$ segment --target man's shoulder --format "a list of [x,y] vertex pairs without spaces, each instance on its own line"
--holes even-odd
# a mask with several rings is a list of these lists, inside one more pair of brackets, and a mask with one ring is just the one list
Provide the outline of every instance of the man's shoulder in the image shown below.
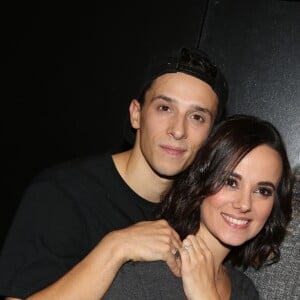
[[28,198],[38,198],[36,199],[51,197],[53,202],[53,198],[86,199],[94,199],[100,195],[103,195],[110,186],[110,182],[114,181],[116,176],[112,159],[110,154],[105,153],[97,156],[89,156],[70,160],[59,163],[45,169],[36,175],[29,183],[25,189],[23,197]]
[[33,178],[32,183],[53,180],[57,181],[66,180],[72,180],[81,179],[81,180],[87,176],[90,177],[101,177],[101,174],[106,174],[107,170],[111,169],[113,165],[111,155],[108,153],[104,153],[99,155],[82,157],[66,161],[61,162],[51,166],[45,169],[39,173]]

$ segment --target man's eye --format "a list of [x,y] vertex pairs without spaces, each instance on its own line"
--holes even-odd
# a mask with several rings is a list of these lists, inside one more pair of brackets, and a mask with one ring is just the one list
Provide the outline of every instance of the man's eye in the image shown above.
[[226,181],[226,183],[224,183],[228,186],[235,187],[237,186],[237,183],[235,179],[233,178],[227,178]]
[[201,115],[197,114],[193,114],[191,117],[196,120],[199,121],[204,122],[205,120]]
[[159,110],[164,111],[169,111],[170,110],[169,106],[164,105],[160,105],[159,108]]

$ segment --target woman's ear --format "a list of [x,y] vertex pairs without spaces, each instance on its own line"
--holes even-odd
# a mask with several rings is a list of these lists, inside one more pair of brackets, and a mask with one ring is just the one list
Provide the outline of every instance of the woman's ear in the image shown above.
[[140,127],[140,121],[141,105],[137,99],[133,99],[130,104],[129,108],[130,118],[131,126],[135,129],[139,129]]

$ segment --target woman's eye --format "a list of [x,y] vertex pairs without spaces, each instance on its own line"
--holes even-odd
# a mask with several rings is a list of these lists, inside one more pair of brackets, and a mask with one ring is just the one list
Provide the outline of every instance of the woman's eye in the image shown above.
[[273,194],[273,190],[268,188],[262,187],[258,189],[257,192],[266,197],[272,196]]
[[236,187],[237,185],[237,183],[235,179],[233,178],[227,178],[226,183],[226,185],[232,187]]

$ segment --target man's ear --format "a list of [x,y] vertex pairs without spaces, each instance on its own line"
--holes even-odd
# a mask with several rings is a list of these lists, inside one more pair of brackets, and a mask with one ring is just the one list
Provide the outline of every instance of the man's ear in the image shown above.
[[141,106],[140,102],[136,99],[133,99],[130,104],[129,108],[130,118],[131,126],[135,129],[139,129],[140,127],[140,120]]

